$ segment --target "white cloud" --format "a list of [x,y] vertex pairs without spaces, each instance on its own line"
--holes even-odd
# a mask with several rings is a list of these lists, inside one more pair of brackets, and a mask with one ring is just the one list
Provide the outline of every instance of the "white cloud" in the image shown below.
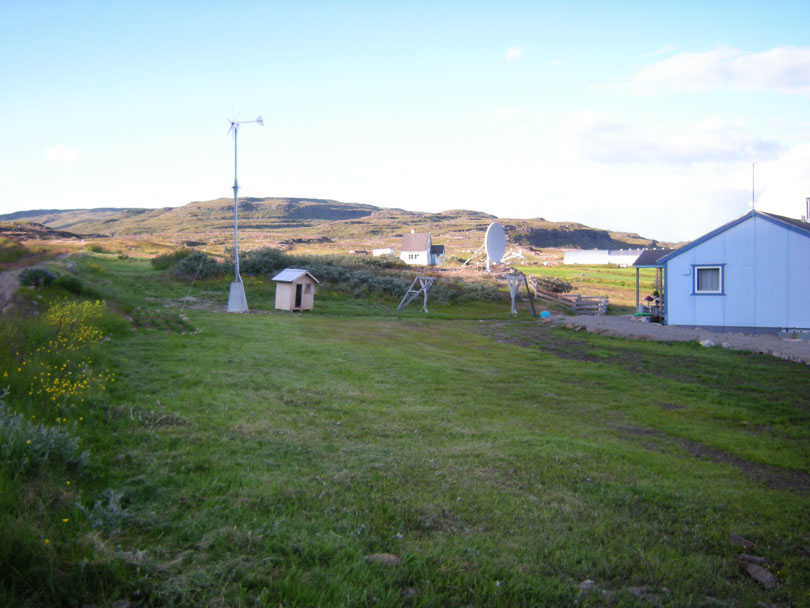
[[525,50],[515,46],[513,46],[506,49],[505,53],[505,57],[507,62],[511,62],[516,61],[522,58],[525,54]]
[[78,162],[79,156],[76,150],[60,144],[52,147],[46,148],[44,152],[46,159],[50,162],[60,164],[72,164]]
[[734,48],[723,46],[707,52],[683,52],[643,67],[632,75],[628,83],[615,88],[637,94],[649,94],[683,92],[698,92],[725,89],[758,92],[770,92],[810,96],[810,47],[780,47],[756,53],[746,53]]
[[736,163],[753,159],[766,160],[775,158],[784,148],[778,141],[761,138],[749,132],[742,125],[728,123],[714,117],[682,129],[668,125],[642,126],[619,121],[603,114],[589,112],[576,115],[568,121],[567,126],[573,142],[584,156],[591,160],[613,165],[621,163],[670,163],[686,165],[700,163]]

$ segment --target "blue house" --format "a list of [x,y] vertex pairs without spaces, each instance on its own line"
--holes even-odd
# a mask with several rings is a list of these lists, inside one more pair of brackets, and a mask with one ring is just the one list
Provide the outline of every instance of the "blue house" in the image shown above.
[[696,327],[720,331],[775,334],[786,333],[810,334],[810,223],[759,211],[751,211],[745,215],[656,260],[654,266],[664,269],[663,320],[666,325]]

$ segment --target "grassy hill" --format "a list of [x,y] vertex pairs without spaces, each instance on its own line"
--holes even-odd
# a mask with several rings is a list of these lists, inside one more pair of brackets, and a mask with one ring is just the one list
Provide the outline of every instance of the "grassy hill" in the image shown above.
[[[466,210],[450,210],[439,213],[416,212],[322,199],[290,198],[244,198],[239,201],[239,219],[240,235],[246,247],[268,245],[326,250],[367,249],[398,246],[402,235],[410,230],[431,232],[435,243],[445,245],[449,255],[463,255],[480,247],[487,226],[498,218],[484,213]],[[48,227],[77,233],[123,237],[161,234],[178,240],[197,241],[212,245],[227,246],[233,225],[233,200],[223,199],[190,203],[184,206],[158,209],[121,209],[45,210],[21,212],[0,216],[0,220],[36,222]],[[540,218],[527,219],[501,219],[510,244],[528,248],[620,248],[654,246],[656,241],[636,234],[608,231],[568,222],[550,222]]]

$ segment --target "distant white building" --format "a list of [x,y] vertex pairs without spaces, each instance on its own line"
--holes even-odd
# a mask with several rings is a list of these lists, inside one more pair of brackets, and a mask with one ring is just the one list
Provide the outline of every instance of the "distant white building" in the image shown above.
[[444,264],[445,254],[445,249],[444,245],[433,245],[430,233],[416,233],[412,231],[403,235],[400,257],[406,264],[415,265],[431,266]]
[[392,248],[382,248],[378,249],[373,249],[372,252],[373,256],[394,255],[395,255],[395,250]]
[[644,249],[599,250],[598,248],[591,250],[569,250],[564,253],[564,264],[600,265],[615,264],[621,266],[632,266]]

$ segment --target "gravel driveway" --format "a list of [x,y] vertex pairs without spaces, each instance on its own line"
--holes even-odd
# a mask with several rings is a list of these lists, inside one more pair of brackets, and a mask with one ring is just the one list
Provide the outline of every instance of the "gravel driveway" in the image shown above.
[[581,328],[594,333],[637,339],[644,339],[662,341],[696,341],[708,346],[715,346],[738,350],[745,350],[769,354],[784,359],[810,364],[810,340],[781,338],[768,335],[751,335],[736,333],[722,333],[705,330],[661,325],[657,323],[644,322],[631,315],[624,316],[590,316],[554,317],[557,324],[571,328]]

